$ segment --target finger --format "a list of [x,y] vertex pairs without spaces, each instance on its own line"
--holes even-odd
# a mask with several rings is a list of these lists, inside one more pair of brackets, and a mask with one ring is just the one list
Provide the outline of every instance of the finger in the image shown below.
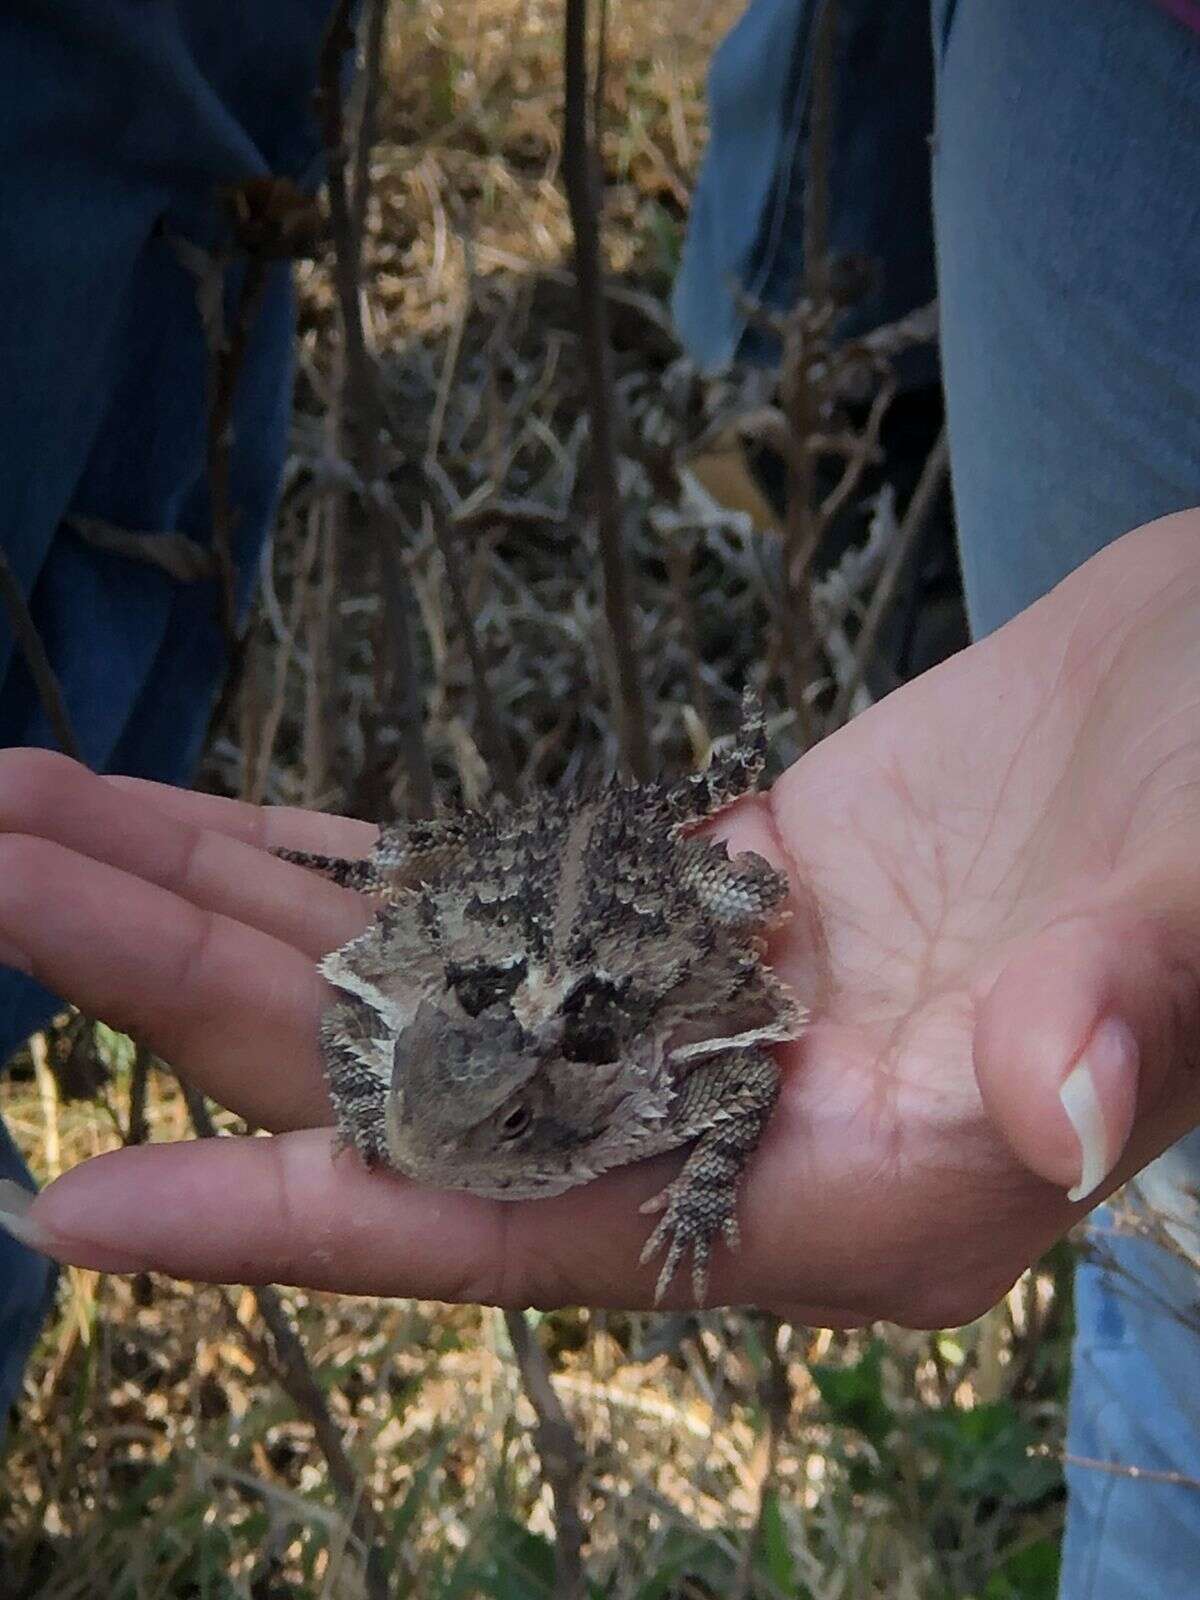
[[[1194,968],[1164,923],[1129,908],[1096,910],[1054,925],[1027,942],[1010,959],[979,1008],[974,1038],[974,1066],[985,1108],[1020,1160],[1034,1173],[1068,1190],[1070,1200],[1096,1202],[1116,1181],[1157,1151],[1141,1147],[1156,1137],[1154,1109],[1183,1062],[1192,1058],[1190,1039],[1198,1020]],[[1167,1112],[1180,1126],[1157,1129],[1158,1149],[1189,1126],[1195,1111],[1182,1104]]]
[[132,777],[111,776],[103,780],[116,791],[152,805],[180,821],[237,838],[263,849],[286,848],[351,858],[367,855],[379,832],[374,824],[299,807],[261,806]]
[[[23,1238],[60,1260],[111,1271],[158,1270],[182,1277],[224,1282],[280,1281],[329,1290],[511,1305],[651,1306],[659,1263],[637,1264],[647,1227],[638,1207],[670,1176],[670,1157],[629,1167],[550,1200],[508,1203],[420,1187],[391,1174],[368,1172],[350,1152],[334,1158],[331,1134],[320,1129],[268,1138],[214,1140],[128,1149],[87,1161],[50,1186],[16,1222]],[[781,1125],[770,1131],[742,1195],[743,1244],[735,1255],[718,1246],[710,1290],[713,1302],[839,1309],[811,1320],[853,1325],[878,1314],[879,1296],[894,1311],[904,1308],[901,1284],[911,1277],[886,1229],[866,1227],[871,1188],[856,1176],[844,1185],[798,1146],[804,1098],[784,1092]],[[684,1271],[673,1282],[666,1303],[690,1306],[690,1276]]]
[[135,1035],[197,1085],[255,1123],[274,1128],[309,1126],[331,1119],[316,1046],[318,1018],[330,992],[308,957],[287,944],[155,886],[43,839],[11,834],[0,838],[0,941],[20,955],[24,970],[87,1013]]
[[876,1319],[861,1310],[836,1306],[783,1303],[766,1308],[783,1320],[806,1328],[827,1328],[839,1330],[851,1330],[863,1327]]
[[[508,1203],[420,1187],[392,1174],[369,1173],[351,1155],[335,1156],[329,1132],[312,1130],[267,1138],[229,1138],[131,1148],[87,1161],[44,1190],[24,1216],[24,1239],[57,1259],[109,1271],[161,1270],[186,1279],[223,1282],[284,1282],[328,1290],[508,1305],[586,1303],[651,1306],[656,1272],[636,1266],[642,1228],[636,1201],[649,1187],[629,1170],[550,1201]],[[685,1275],[680,1275],[675,1299],[686,1301]]]
[[[370,826],[298,812],[286,814],[278,825],[268,822],[269,811],[151,784],[119,785],[56,753],[32,750],[0,753],[0,832],[36,835],[170,891],[200,908],[243,923],[306,952],[313,959],[347,941],[370,919],[360,898],[311,873],[268,856],[262,845],[309,840],[362,844]],[[341,824],[329,830],[315,823]]]

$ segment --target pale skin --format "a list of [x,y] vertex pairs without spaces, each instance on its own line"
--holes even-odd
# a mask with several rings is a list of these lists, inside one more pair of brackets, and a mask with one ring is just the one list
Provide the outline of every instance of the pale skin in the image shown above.
[[[1200,1120],[1200,512],[1183,513],[1127,535],[1004,629],[885,701],[787,771],[768,796],[740,803],[718,825],[734,850],[752,848],[792,874],[794,916],[773,943],[772,960],[815,1011],[806,1037],[780,1052],[785,1088],[741,1195],[741,1250],[716,1250],[709,1298],[772,1307],[799,1320],[845,1326],[882,1317],[921,1327],[962,1323],[995,1302],[1022,1269],[1098,1200]],[[47,1188],[17,1225],[58,1259],[117,1272],[148,1268],[201,1280],[283,1282],[350,1292],[515,1304],[651,1305],[658,1264],[637,1264],[647,1224],[637,1209],[679,1165],[678,1157],[631,1168],[552,1200],[503,1204],[368,1174],[350,1154],[335,1160],[317,1046],[317,1018],[328,997],[312,963],[366,923],[359,898],[267,854],[273,845],[347,856],[370,848],[370,826],[317,814],[256,808],[126,779],[101,779],[57,755],[19,750],[0,755],[0,945],[5,956],[93,1015],[133,1032],[207,1093],[275,1136],[141,1147],[90,1159]],[[1078,1205],[1065,1192],[1080,1179],[1080,1142],[1058,1096],[1061,1085],[1097,1037],[1133,1040],[1132,1049],[1093,1053],[1103,1181]],[[689,1289],[681,1274],[669,1298],[684,1304]]]

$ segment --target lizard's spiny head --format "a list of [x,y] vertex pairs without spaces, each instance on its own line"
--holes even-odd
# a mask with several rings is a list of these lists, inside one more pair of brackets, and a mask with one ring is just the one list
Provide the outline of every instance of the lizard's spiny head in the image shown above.
[[568,997],[560,1012],[531,1028],[519,1020],[507,998],[487,992],[491,1003],[476,1010],[461,1005],[463,993],[488,990],[485,981],[474,974],[459,987],[459,1005],[423,1002],[396,1038],[386,1116],[388,1151],[394,1166],[419,1181],[507,1199],[553,1195],[584,1181],[613,1164],[607,1134],[619,1102],[631,1099],[631,1064],[621,1059],[618,1021],[604,994],[592,991]]

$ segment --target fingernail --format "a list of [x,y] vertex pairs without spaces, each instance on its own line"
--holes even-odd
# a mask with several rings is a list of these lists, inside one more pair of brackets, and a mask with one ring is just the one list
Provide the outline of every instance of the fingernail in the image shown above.
[[0,964],[23,973],[28,976],[32,976],[32,963],[28,954],[7,939],[0,937]]
[[35,1250],[46,1253],[47,1236],[28,1215],[35,1196],[22,1186],[10,1179],[0,1179],[0,1224],[14,1239]]
[[1073,1203],[1087,1198],[1104,1182],[1122,1153],[1132,1128],[1136,1095],[1139,1054],[1135,1035],[1122,1019],[1110,1018],[1101,1024],[1060,1088],[1060,1100],[1079,1142],[1081,1157],[1079,1181],[1067,1193]]
[[147,1263],[103,1242],[95,1242],[44,1228],[29,1215],[35,1196],[14,1180],[0,1179],[0,1226],[20,1243],[53,1259],[98,1271],[123,1274],[146,1270]]

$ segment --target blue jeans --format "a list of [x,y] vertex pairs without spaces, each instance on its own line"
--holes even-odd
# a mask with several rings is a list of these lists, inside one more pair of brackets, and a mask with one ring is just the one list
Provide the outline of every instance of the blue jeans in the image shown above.
[[[85,757],[94,767],[188,782],[227,657],[215,582],[179,583],[159,569],[81,540],[70,517],[98,518],[132,532],[177,531],[207,545],[210,526],[206,464],[208,353],[197,301],[197,280],[179,259],[173,239],[207,250],[229,248],[229,218],[219,191],[271,172],[305,185],[315,180],[320,143],[312,106],[318,52],[331,0],[263,0],[239,9],[193,0],[172,3],[11,0],[0,11],[0,58],[6,71],[0,110],[0,423],[0,541],[47,647]],[[289,267],[273,265],[241,370],[232,416],[231,489],[237,604],[244,609],[275,501],[289,422],[294,312]],[[0,1434],[53,1287],[48,1264],[0,1234]],[[0,745],[55,744],[27,669],[0,612]],[[0,969],[0,1064],[58,1008],[54,997],[10,970]],[[31,1184],[21,1157],[0,1124],[0,1175]],[[225,286],[231,309],[238,279],[230,273]]]
[[[921,281],[922,242],[935,241],[955,503],[968,608],[976,636],[994,629],[1123,532],[1170,511],[1200,505],[1200,39],[1146,0],[933,0],[934,105],[920,105],[927,81],[913,65],[922,0],[841,0],[832,236],[837,248],[866,250],[882,259],[892,313],[913,308],[933,287]],[[764,356],[744,327],[729,288],[729,276],[770,304],[788,303],[800,281],[806,47],[812,24],[811,0],[755,0],[714,63],[710,85],[714,127],[674,305],[684,340],[704,364]],[[1107,1210],[1095,1219],[1111,1262],[1080,1262],[1068,1453],[1077,1457],[1200,1476],[1200,1280],[1157,1244],[1111,1232]],[[1200,1584],[1200,1493],[1188,1488],[1071,1465],[1061,1600],[1111,1600],[1196,1593]],[[1137,1189],[1174,1215],[1192,1256],[1199,1259],[1200,1134],[1194,1134],[1143,1174]],[[932,124],[932,227],[914,175]]]

